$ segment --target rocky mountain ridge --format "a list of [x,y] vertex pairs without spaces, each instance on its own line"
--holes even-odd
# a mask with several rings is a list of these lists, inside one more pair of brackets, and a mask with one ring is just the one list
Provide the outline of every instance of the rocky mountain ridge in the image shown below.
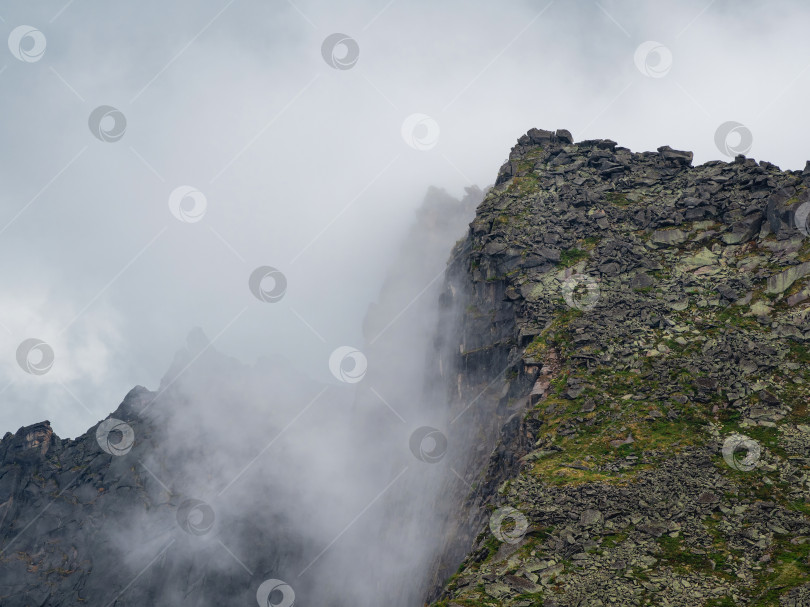
[[519,139],[478,211],[448,271],[447,305],[463,310],[457,332],[456,407],[477,395],[474,406],[513,412],[485,471],[457,514],[472,520],[473,548],[448,584],[432,597],[441,607],[505,606],[704,605],[810,605],[810,509],[808,505],[810,340],[810,241],[806,224],[810,171],[783,171],[770,163],[744,158],[692,167],[692,153],[661,146],[657,152],[634,153],[610,140],[574,141],[569,132],[532,129]]

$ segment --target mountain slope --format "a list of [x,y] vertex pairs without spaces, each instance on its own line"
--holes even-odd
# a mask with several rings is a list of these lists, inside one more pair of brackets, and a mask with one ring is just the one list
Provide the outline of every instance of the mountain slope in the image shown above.
[[810,508],[808,504],[810,340],[810,243],[805,226],[810,172],[787,171],[743,157],[691,167],[692,154],[664,147],[655,152],[634,153],[607,139],[574,143],[568,131],[531,130],[518,141],[481,206],[448,274],[447,304],[461,312],[450,374],[455,409],[513,412],[487,467],[456,516],[469,519],[473,548],[444,590],[433,595],[441,606],[710,605],[810,605]]

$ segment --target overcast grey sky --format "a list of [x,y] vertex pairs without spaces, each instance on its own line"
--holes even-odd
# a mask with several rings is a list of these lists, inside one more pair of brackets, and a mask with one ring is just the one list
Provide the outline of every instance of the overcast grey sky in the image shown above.
[[[792,169],[802,169],[808,156],[806,105],[810,64],[810,42],[805,31],[810,11],[803,1],[530,1],[362,2],[221,0],[118,2],[95,0],[13,0],[0,5],[0,29],[11,41],[0,53],[0,270],[3,284],[0,293],[0,425],[5,431],[48,418],[60,436],[75,436],[108,414],[135,383],[154,389],[191,328],[200,325],[220,350],[249,363],[264,355],[283,354],[312,376],[329,382],[328,356],[337,346],[361,344],[361,321],[428,185],[437,185],[458,196],[468,184],[490,184],[516,138],[532,127],[570,129],[576,139],[611,138],[638,152],[663,145],[694,150],[696,163],[725,157],[715,144],[715,132],[727,120],[744,125],[729,136],[732,147],[752,136],[750,155]],[[264,304],[250,293],[247,277],[259,266],[277,267],[288,280],[282,300]],[[54,365],[45,374],[26,373],[17,362],[17,346],[29,337],[44,340],[54,351]],[[338,32],[352,38],[360,52],[355,64],[331,67],[321,51],[325,38]],[[204,212],[187,197],[178,220],[170,208],[170,194],[184,185],[199,191],[206,201]],[[88,122],[99,105],[119,110],[100,124],[95,137]],[[333,61],[351,61],[340,44]]]

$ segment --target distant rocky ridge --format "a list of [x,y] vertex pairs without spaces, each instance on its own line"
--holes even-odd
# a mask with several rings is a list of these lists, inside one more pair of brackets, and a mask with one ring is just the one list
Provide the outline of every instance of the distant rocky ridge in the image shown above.
[[453,407],[510,414],[486,469],[454,517],[470,522],[471,549],[455,576],[432,596],[436,607],[653,605],[657,606],[810,605],[810,511],[807,473],[810,462],[810,319],[810,240],[806,224],[810,169],[789,171],[744,157],[692,167],[692,153],[662,147],[656,152],[634,153],[610,140],[574,141],[569,131],[531,130],[519,139],[482,204],[449,269],[446,304],[461,311],[453,370],[447,382],[457,387]]
[[[259,426],[247,424],[247,412],[232,408],[233,423],[242,426],[243,444],[229,439],[229,448],[215,437],[206,441],[196,434],[211,430],[206,421],[190,414],[180,428],[170,409],[181,406],[184,393],[179,382],[165,390],[151,391],[139,386],[131,390],[109,418],[77,439],[59,439],[47,421],[5,434],[0,446],[0,604],[12,606],[122,605],[245,604],[255,601],[256,587],[272,572],[286,573],[279,563],[299,563],[308,545],[304,538],[286,539],[277,520],[284,513],[258,507],[249,517],[235,517],[227,502],[198,481],[201,475],[186,476],[195,466],[214,472],[221,458],[243,463],[249,461],[262,437]],[[184,378],[200,386],[207,381],[244,383],[254,372],[210,349],[201,355]],[[190,348],[178,355],[174,369],[163,382],[164,389],[199,352],[200,332],[190,335]],[[290,381],[295,372],[276,364],[262,373],[280,396],[284,393],[283,381]],[[221,541],[235,551],[252,544],[250,576],[220,546]],[[248,493],[262,494],[267,488],[251,477]],[[181,518],[187,515],[193,523],[184,530]],[[244,485],[232,489],[235,498],[245,491]],[[295,394],[310,392],[298,382]],[[124,428],[132,430],[135,443],[129,441]],[[270,422],[260,429],[268,432],[276,426]],[[262,548],[273,544],[272,553]],[[187,434],[178,440],[178,432]]]

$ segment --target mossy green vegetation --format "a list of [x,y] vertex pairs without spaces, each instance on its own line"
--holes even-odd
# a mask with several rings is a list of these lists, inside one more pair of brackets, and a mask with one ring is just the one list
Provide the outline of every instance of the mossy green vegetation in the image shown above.
[[630,200],[628,200],[626,193],[620,192],[608,192],[605,196],[606,201],[611,204],[622,207],[632,204]]
[[573,266],[582,260],[588,258],[589,254],[587,251],[576,248],[571,248],[560,252],[560,265],[565,268]]

